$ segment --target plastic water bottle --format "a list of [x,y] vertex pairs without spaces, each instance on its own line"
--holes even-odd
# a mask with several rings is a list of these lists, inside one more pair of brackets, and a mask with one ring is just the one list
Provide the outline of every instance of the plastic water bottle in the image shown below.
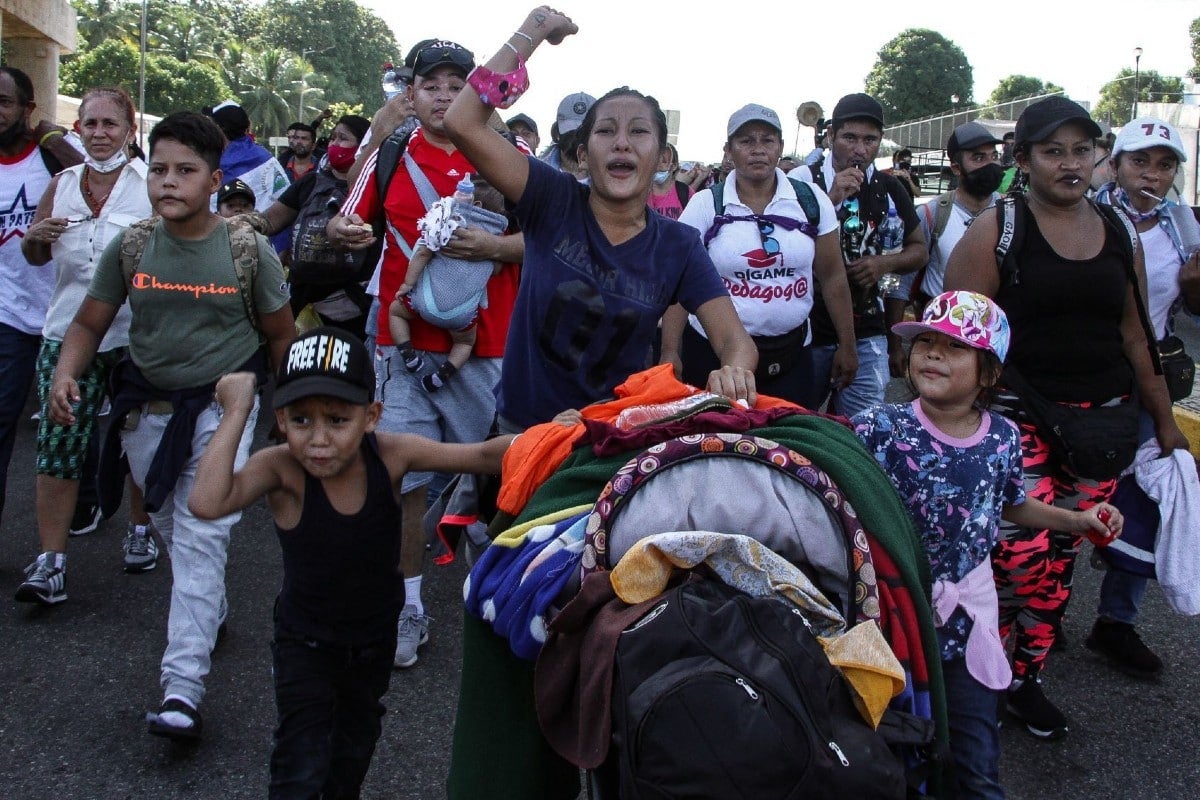
[[890,207],[886,218],[879,227],[877,233],[881,254],[890,254],[901,251],[904,241],[904,225],[898,216],[897,211],[894,207]]
[[457,185],[453,198],[455,201],[464,203],[469,205],[474,203],[474,185],[471,179],[471,175],[467,173]]
[[385,103],[405,90],[405,82],[399,71],[395,68],[391,62],[386,62],[383,66],[383,73],[381,79],[381,87],[383,94]]

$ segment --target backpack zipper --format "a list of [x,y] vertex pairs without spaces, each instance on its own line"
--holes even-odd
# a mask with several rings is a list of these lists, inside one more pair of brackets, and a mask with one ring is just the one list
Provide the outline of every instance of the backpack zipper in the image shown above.
[[[755,639],[769,651],[784,667],[795,687],[803,686],[804,682],[799,680],[785,654],[762,633],[748,608],[749,598],[745,596],[738,596],[733,599],[755,635]],[[825,741],[827,747],[837,755],[842,767],[850,767],[850,761],[835,740],[826,738],[823,732],[819,729],[803,693],[797,688],[797,696],[805,712],[802,721],[805,728],[819,741]]]

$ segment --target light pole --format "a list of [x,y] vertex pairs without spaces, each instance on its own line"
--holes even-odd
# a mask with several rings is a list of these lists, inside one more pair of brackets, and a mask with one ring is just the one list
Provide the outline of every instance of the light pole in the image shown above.
[[1133,106],[1133,117],[1135,120],[1138,116],[1138,101],[1140,85],[1140,59],[1143,53],[1143,48],[1137,46],[1134,50],[1135,60],[1135,86]]
[[303,106],[304,95],[306,91],[306,76],[305,69],[306,59],[309,54],[323,53],[334,48],[332,46],[320,49],[306,49],[302,50],[300,67],[301,71],[301,86],[298,103],[298,112],[297,121],[302,122],[304,117]]

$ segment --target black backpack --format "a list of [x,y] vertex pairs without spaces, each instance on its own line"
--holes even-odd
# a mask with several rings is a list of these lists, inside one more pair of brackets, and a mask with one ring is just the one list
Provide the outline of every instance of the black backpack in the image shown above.
[[856,710],[846,681],[829,662],[799,609],[781,598],[749,596],[720,582],[694,577],[664,594],[660,602],[620,635],[616,649],[612,702],[613,734],[608,760],[595,777],[605,800],[666,800],[670,798],[708,798],[733,800],[905,798],[906,782],[903,764]]
[[337,248],[330,243],[325,233],[326,225],[338,212],[347,195],[347,182],[323,171],[314,174],[312,189],[296,217],[292,230],[291,264],[288,277],[292,283],[300,285],[327,285],[336,286],[369,279],[381,252],[381,239],[365,250],[354,251]]

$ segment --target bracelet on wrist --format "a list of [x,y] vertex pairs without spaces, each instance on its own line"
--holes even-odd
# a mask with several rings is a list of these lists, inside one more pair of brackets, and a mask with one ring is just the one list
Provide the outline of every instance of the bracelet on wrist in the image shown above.
[[39,141],[39,146],[45,146],[48,139],[54,136],[64,136],[64,131],[57,129],[53,129],[44,134]]
[[515,30],[512,35],[522,37],[527,40],[531,47],[535,46],[535,43],[533,37],[526,33],[519,30]]

